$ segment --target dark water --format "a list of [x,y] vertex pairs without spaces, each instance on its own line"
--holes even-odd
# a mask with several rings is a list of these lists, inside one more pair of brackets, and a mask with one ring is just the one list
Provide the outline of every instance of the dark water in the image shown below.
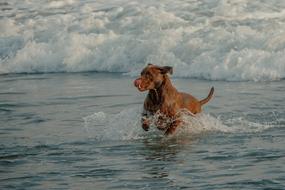
[[189,126],[188,131],[194,131],[168,138],[164,138],[156,131],[146,133],[142,131],[138,125],[139,112],[145,95],[138,92],[132,85],[133,78],[116,74],[92,73],[82,73],[70,74],[0,75],[0,189],[210,189],[285,189],[285,103],[284,96],[285,90],[284,81],[274,82],[222,82],[205,81],[189,79],[172,79],[177,89],[192,93],[196,97],[202,98],[206,96],[210,87],[215,86],[215,97],[204,109],[206,115],[201,117],[203,130]]

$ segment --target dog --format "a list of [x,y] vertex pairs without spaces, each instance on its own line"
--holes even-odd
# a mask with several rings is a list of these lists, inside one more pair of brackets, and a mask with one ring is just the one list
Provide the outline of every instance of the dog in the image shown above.
[[[140,77],[134,80],[134,85],[140,92],[147,91],[149,92],[144,102],[144,107],[141,121],[142,127],[145,131],[149,131],[150,121],[150,117],[158,113],[163,114],[158,119],[155,124],[159,130],[165,130],[165,135],[173,134],[181,122],[181,119],[179,119],[179,112],[183,109],[187,110],[194,116],[202,111],[202,105],[206,104],[212,97],[214,92],[214,87],[212,87],[207,97],[199,101],[191,95],[183,92],[179,92],[172,84],[170,80],[168,74],[173,74],[173,68],[169,66],[160,66],[154,65],[149,63],[142,71]],[[171,120],[167,125],[168,126],[163,126],[165,119]]]

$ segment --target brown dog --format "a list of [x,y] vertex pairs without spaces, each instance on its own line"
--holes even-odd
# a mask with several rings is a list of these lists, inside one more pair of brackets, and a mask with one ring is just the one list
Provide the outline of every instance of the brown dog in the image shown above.
[[[165,116],[165,117],[159,117],[157,122],[155,123],[158,129],[165,130],[166,135],[173,133],[181,121],[179,118],[179,111],[182,109],[187,109],[193,114],[201,112],[201,106],[208,102],[211,98],[215,89],[212,87],[208,95],[205,99],[199,101],[196,98],[189,94],[181,92],[178,92],[176,88],[172,84],[167,74],[168,73],[172,74],[173,71],[172,67],[166,66],[162,67],[151,64],[148,64],[142,71],[140,77],[134,81],[134,85],[138,88],[139,91],[144,91],[148,90],[149,92],[144,102],[144,110],[142,116],[142,128],[147,131],[149,128],[150,122],[148,118],[153,115],[159,112]],[[161,125],[164,121],[166,116],[168,118],[172,121],[165,127]]]

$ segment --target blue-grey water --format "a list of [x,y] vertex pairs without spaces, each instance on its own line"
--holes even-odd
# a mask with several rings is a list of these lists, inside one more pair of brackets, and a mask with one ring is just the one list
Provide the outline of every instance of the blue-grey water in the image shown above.
[[96,73],[25,74],[0,75],[0,189],[186,189],[285,189],[285,120],[284,81],[272,82],[233,82],[211,81],[177,78],[172,79],[175,86],[180,90],[189,92],[199,98],[205,97],[210,87],[215,86],[215,97],[204,108],[204,115],[199,119],[203,124],[188,126],[186,132],[175,135],[169,138],[164,137],[157,131],[144,132],[139,125],[139,113],[141,109],[145,94],[137,91],[132,84],[134,78],[118,74]]
[[[174,0],[118,0],[114,1],[100,0],[0,0],[0,189],[196,189],[200,190],[229,189],[285,189],[285,39],[285,0]],[[183,125],[173,137],[167,138],[153,128],[147,133],[140,128],[140,114],[145,94],[137,91],[132,84],[134,79],[148,62],[174,68],[173,83],[179,90],[188,92],[200,99],[207,95],[211,86],[216,87],[215,96],[204,108],[204,112],[196,117],[185,116]]]

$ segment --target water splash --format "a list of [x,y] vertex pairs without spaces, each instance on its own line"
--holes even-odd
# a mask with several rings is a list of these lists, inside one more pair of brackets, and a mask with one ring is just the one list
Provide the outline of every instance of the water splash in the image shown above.
[[[155,126],[157,119],[161,116],[160,114],[154,115],[151,119],[151,124],[150,131],[146,132],[142,129],[140,124],[141,118],[141,107],[135,107],[133,108],[126,109],[116,114],[109,114],[102,112],[97,112],[89,116],[83,118],[84,120],[84,127],[87,133],[90,138],[94,138],[100,140],[126,140],[141,139],[153,137],[163,137],[165,132],[158,130]],[[245,118],[241,117],[222,120],[218,117],[219,118],[214,117],[209,114],[203,113],[198,114],[194,117],[190,113],[186,111],[182,111],[181,114],[182,121],[183,124],[179,127],[174,135],[176,137],[188,135],[188,136],[209,133],[257,133],[265,131],[271,128],[278,127],[275,121],[271,123],[257,123],[249,121]],[[168,121],[166,119],[166,126]]]
[[84,120],[84,126],[90,138],[95,138],[99,140],[123,140],[138,139],[143,138],[143,133],[141,129],[139,124],[140,120],[140,113],[138,108],[132,108],[124,110],[117,114],[107,114],[103,112],[98,112],[91,115],[83,118]]

